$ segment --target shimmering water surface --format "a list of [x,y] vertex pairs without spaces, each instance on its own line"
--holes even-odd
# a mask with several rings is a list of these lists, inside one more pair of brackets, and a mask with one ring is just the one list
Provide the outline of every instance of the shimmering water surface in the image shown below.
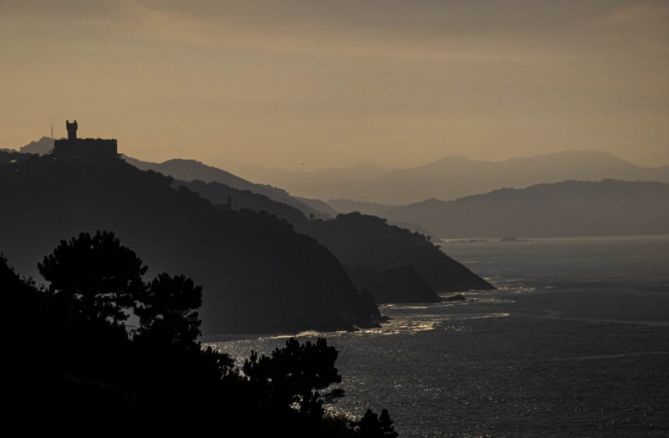
[[[352,333],[300,334],[306,338],[317,335],[326,336],[340,351],[338,366],[343,376],[347,397],[338,403],[338,409],[359,414],[368,406],[376,410],[387,406],[402,437],[481,436],[669,436],[669,236],[608,238],[548,239],[520,242],[445,243],[442,249],[497,285],[499,291],[466,293],[467,301],[425,305],[389,305],[381,311],[393,319],[381,328]],[[285,341],[281,336],[247,337],[222,338],[211,344],[239,359],[246,357],[251,349],[267,353]]]

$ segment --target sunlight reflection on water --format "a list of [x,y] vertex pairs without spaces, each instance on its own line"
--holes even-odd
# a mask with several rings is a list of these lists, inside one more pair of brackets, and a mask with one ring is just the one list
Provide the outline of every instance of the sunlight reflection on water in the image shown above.
[[[465,300],[428,304],[382,305],[381,311],[392,318],[381,327],[350,332],[304,332],[297,335],[305,339],[324,335],[340,352],[338,364],[347,396],[331,409],[360,416],[368,406],[374,409],[388,408],[402,437],[489,436],[669,436],[669,372],[669,274],[665,260],[669,260],[669,239],[660,246],[652,241],[650,247],[643,241],[590,241],[570,250],[571,242],[534,242],[532,246],[492,244],[462,245],[455,258],[480,261],[476,266],[499,290],[463,293]],[[226,337],[209,344],[242,361],[252,349],[267,354],[284,343],[288,335]],[[589,247],[610,259],[610,265],[589,256]]]

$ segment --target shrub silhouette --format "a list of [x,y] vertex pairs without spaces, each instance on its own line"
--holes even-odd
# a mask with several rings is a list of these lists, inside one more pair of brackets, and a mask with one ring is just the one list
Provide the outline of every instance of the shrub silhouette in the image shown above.
[[[33,282],[17,275],[0,255],[0,297],[13,310],[7,317],[9,341],[6,349],[10,380],[3,390],[7,413],[40,418],[54,430],[60,426],[70,431],[88,427],[87,432],[136,424],[156,432],[184,428],[191,433],[207,429],[203,421],[210,418],[224,426],[224,432],[236,431],[237,436],[346,437],[396,437],[386,411],[380,417],[370,413],[359,420],[325,412],[324,406],[343,396],[343,390],[332,386],[342,381],[335,365],[338,352],[323,339],[301,343],[292,338],[267,356],[253,352],[240,368],[230,356],[202,346],[198,340],[200,321],[197,311],[202,299],[202,289],[186,276],[161,274],[147,284],[142,278],[147,269],[139,257],[111,232],[98,232],[94,235],[83,233],[68,241],[64,241],[38,265],[48,283],[48,288],[37,288]],[[139,317],[139,327],[133,331],[126,321],[131,310]],[[40,349],[32,347],[39,340]]]

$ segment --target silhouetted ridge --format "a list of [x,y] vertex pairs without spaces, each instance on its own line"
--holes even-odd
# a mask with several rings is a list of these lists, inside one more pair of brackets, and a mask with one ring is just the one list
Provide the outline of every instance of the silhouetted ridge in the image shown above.
[[329,217],[326,206],[313,207],[312,204],[317,204],[317,201],[304,200],[293,197],[284,190],[272,186],[253,183],[224,170],[210,166],[195,160],[179,159],[173,159],[160,163],[151,163],[125,156],[126,161],[138,168],[145,170],[153,170],[186,182],[199,181],[210,183],[214,182],[224,184],[234,189],[245,190],[264,195],[271,199],[293,206],[309,216],[311,215],[324,218]]
[[[298,210],[260,195],[246,191],[239,191],[218,183],[204,183],[196,181],[191,183],[175,182],[196,192],[225,209],[240,209],[247,208],[259,211],[266,211],[293,224],[297,231],[309,235],[332,251],[345,265],[366,268],[368,276],[374,274],[377,279],[374,287],[366,287],[376,296],[381,283],[391,284],[390,279],[401,280],[405,286],[400,289],[406,292],[401,299],[399,293],[392,294],[401,302],[420,301],[417,297],[423,297],[429,302],[437,300],[435,293],[422,293],[424,282],[419,281],[416,276],[423,277],[432,288],[439,292],[478,289],[492,289],[491,285],[445,254],[425,236],[387,223],[384,219],[357,214],[341,215],[329,220],[308,219]],[[400,268],[413,265],[417,275]],[[371,286],[369,282],[364,284],[359,282],[355,286]],[[412,283],[415,290],[408,285]],[[389,279],[383,280],[384,275]]]
[[[141,170],[151,170],[188,182],[199,180],[205,182],[218,182],[240,190],[248,190],[255,193],[262,194],[270,198],[290,205],[298,209],[308,216],[312,215],[323,218],[333,217],[337,213],[327,203],[314,199],[296,197],[292,196],[284,190],[268,185],[254,183],[221,169],[207,165],[196,160],[182,159],[173,159],[160,163],[147,162],[123,155],[123,159]],[[44,137],[19,148],[19,152],[41,155],[50,154],[54,149],[54,142],[61,141],[48,137]],[[12,150],[5,150],[6,153]]]
[[356,266],[348,266],[346,269],[353,283],[360,289],[368,290],[373,295],[376,302],[380,304],[387,303],[438,302],[442,299],[435,293],[433,288],[418,274],[413,266],[403,266],[378,270]]
[[244,190],[236,189],[220,183],[212,182],[207,183],[197,180],[192,182],[176,181],[173,184],[178,187],[181,186],[185,187],[224,209],[231,209],[238,210],[247,209],[259,212],[264,211],[293,224],[306,220],[305,215],[298,209],[289,205],[273,200],[262,194],[255,193],[249,190]]

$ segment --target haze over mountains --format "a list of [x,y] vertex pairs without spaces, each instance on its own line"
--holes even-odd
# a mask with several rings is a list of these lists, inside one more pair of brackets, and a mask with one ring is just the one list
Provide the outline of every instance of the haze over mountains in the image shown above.
[[188,181],[200,180],[206,182],[217,182],[239,190],[245,190],[264,195],[271,199],[293,206],[309,216],[326,217],[336,214],[334,210],[326,204],[317,200],[305,199],[294,197],[284,190],[269,185],[257,184],[244,179],[222,169],[210,166],[195,160],[181,159],[173,159],[160,163],[152,163],[124,156],[124,159],[137,168],[144,170],[153,170],[173,177],[179,180]]
[[[174,159],[161,163],[151,163],[128,157],[123,158],[140,169],[153,170],[175,178],[214,203],[225,204],[228,198],[234,198],[234,208],[248,208],[258,211],[269,211],[286,220],[302,232],[325,242],[327,235],[313,236],[313,230],[304,226],[309,218],[331,219],[339,213],[359,212],[388,219],[389,223],[428,235],[444,237],[564,236],[666,233],[666,210],[669,199],[662,184],[644,184],[640,182],[669,182],[669,166],[641,167],[621,160],[608,153],[591,151],[569,151],[547,155],[518,158],[496,162],[475,161],[451,156],[416,168],[387,170],[368,163],[348,168],[296,173],[262,170],[279,182],[310,196],[340,194],[345,197],[325,202],[317,199],[296,197],[281,188],[252,182],[221,169],[193,160]],[[46,153],[53,139],[45,137],[22,148],[25,152]],[[366,197],[384,200],[394,200],[407,205],[364,201]],[[401,260],[391,266],[376,267],[380,269],[393,269],[403,265]],[[449,290],[438,283],[437,289]],[[457,198],[462,193],[475,194]],[[255,169],[247,167],[249,174]]]
[[[495,237],[500,238],[510,236],[533,237],[589,236],[659,234],[669,233],[669,184],[654,182],[636,182],[613,180],[606,180],[598,182],[572,181],[536,185],[521,189],[500,189],[489,193],[461,198],[453,201],[428,200],[404,206],[383,208],[373,204],[370,210],[379,215],[395,221],[404,221],[416,223],[427,228],[441,237]],[[364,204],[357,202],[356,210],[366,211]]]
[[504,187],[519,188],[541,183],[557,182],[567,180],[595,180],[612,179],[669,182],[669,166],[643,167],[622,160],[609,153],[594,151],[566,151],[553,154],[514,158],[504,161],[480,161],[451,156],[418,167],[403,169],[383,169],[370,164],[363,164],[343,169],[330,169],[315,171],[294,172],[246,167],[239,167],[244,175],[254,180],[282,187],[294,194],[322,199],[349,199],[366,202],[390,204],[406,204],[433,198],[447,200],[484,193]]

